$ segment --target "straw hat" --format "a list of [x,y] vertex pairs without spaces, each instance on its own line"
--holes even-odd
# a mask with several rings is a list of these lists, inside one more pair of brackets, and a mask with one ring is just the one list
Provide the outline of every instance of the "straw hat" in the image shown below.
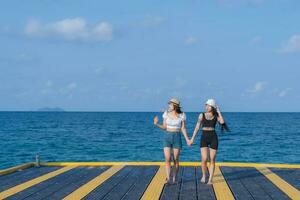
[[173,98],[169,100],[168,103],[172,103],[177,105],[180,106],[180,101],[174,98]]

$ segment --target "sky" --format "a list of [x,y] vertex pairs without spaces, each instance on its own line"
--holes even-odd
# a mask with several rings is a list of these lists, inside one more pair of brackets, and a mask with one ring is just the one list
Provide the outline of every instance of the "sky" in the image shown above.
[[206,99],[215,98],[222,111],[235,112],[300,112],[300,90],[300,0],[153,0],[149,1],[137,0],[108,1],[94,0],[85,1],[81,0],[0,0],[0,111],[29,111],[44,107],[59,107],[69,111],[161,111],[166,108],[168,99],[175,97],[180,100],[184,111],[203,111]]

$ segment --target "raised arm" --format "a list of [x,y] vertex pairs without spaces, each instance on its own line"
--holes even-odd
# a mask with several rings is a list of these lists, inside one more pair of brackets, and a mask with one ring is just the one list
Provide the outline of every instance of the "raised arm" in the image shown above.
[[224,124],[225,122],[221,112],[218,106],[217,109],[216,109],[218,114],[218,118],[217,119],[220,124]]
[[191,139],[191,144],[193,144],[196,137],[199,131],[201,124],[201,123],[203,119],[203,113],[201,113],[198,118],[198,120],[194,130],[193,135]]
[[219,108],[218,106],[217,109],[218,117],[217,119],[219,123],[221,128],[221,132],[224,133],[224,131],[230,131],[230,130],[226,123],[225,122],[225,121]]
[[163,119],[163,124],[159,124],[159,121],[158,116],[155,116],[154,119],[154,125],[158,127],[159,128],[164,129],[162,130],[166,130],[167,126],[166,128],[166,118]]

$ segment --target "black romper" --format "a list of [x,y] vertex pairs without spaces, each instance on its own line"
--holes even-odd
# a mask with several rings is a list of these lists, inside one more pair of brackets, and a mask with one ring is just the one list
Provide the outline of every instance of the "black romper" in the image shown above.
[[[202,134],[201,138],[200,147],[208,147],[217,150],[218,148],[218,137],[215,131],[216,130],[202,130]],[[216,122],[217,122],[217,118],[215,116],[213,119],[209,120],[205,118],[205,113],[203,113],[203,118],[202,122],[203,126],[201,127],[210,127],[215,128]]]

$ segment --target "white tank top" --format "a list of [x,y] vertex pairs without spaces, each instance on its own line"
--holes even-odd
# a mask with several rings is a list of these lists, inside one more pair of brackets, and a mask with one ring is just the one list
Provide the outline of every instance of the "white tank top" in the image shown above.
[[166,119],[166,125],[168,130],[168,128],[171,129],[180,129],[182,125],[182,121],[185,121],[186,119],[186,117],[185,113],[181,113],[178,118],[173,119],[169,117],[169,112],[165,111],[163,114],[163,118]]

